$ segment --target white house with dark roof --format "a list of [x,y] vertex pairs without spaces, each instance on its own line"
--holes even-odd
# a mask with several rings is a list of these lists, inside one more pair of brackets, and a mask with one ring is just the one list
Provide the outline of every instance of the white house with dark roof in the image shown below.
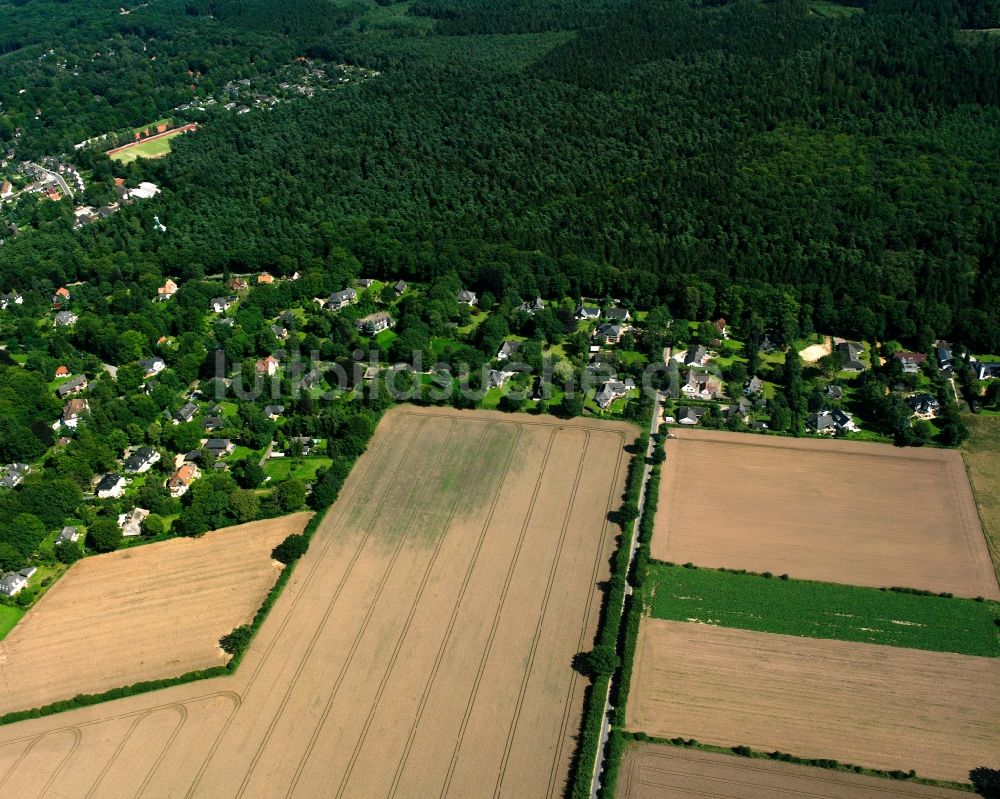
[[136,450],[124,461],[123,468],[127,473],[134,474],[141,474],[149,471],[155,463],[161,459],[160,453],[149,447],[141,447]]
[[120,474],[114,473],[107,473],[100,480],[96,488],[96,496],[101,499],[112,498],[120,498],[124,493],[127,482]]
[[63,399],[71,395],[87,389],[89,384],[85,375],[78,375],[63,383],[57,387],[56,392],[59,398]]
[[476,293],[462,288],[457,294],[457,302],[461,305],[471,306],[475,305],[477,298]]
[[11,597],[15,596],[28,586],[29,579],[21,572],[7,572],[0,579],[0,594]]
[[5,467],[3,476],[0,480],[0,487],[5,488],[14,488],[21,483],[30,472],[31,468],[28,464],[18,463],[12,463]]
[[326,307],[330,310],[339,310],[347,306],[356,300],[357,294],[356,290],[352,288],[348,288],[341,291],[335,292],[329,296],[326,302]]
[[191,421],[198,411],[197,406],[189,402],[183,406],[173,415],[172,420],[173,424],[177,425]]

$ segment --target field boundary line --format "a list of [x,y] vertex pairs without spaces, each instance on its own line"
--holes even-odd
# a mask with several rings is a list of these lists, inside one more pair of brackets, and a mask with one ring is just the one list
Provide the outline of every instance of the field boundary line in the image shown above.
[[[253,774],[285,710],[292,694],[331,615],[343,588],[351,574],[364,547],[368,541],[382,507],[387,503],[388,490],[379,501],[370,523],[323,615],[292,677],[259,745],[249,765],[236,795],[241,798],[248,788]],[[406,459],[424,427],[422,423],[414,435],[413,440],[393,472],[393,483],[401,470]],[[317,567],[328,550],[324,547],[323,554],[315,560]],[[454,431],[455,424],[452,420],[452,426],[448,434],[449,440]],[[427,488],[424,482],[418,490],[421,494]],[[304,585],[298,596],[305,595]],[[383,585],[388,574],[383,575]],[[442,446],[439,456],[445,451]],[[400,540],[400,549],[405,535]],[[332,546],[333,536],[328,543]]]
[[480,533],[475,550],[455,603],[447,626],[419,702],[416,715],[409,731],[404,749],[398,762],[391,788],[390,799],[395,796],[418,729],[431,691],[436,681],[437,675],[461,607],[486,538],[486,534],[492,521],[515,454],[524,429],[522,423],[511,421],[517,428],[517,433],[509,452],[492,501]]
[[[604,554],[609,523],[605,521],[603,534],[600,538],[592,576],[592,587],[588,599],[583,626],[581,632],[578,647],[581,652],[587,642],[587,635],[593,610],[595,596],[598,592],[597,584],[601,561]],[[551,767],[548,795],[554,795],[558,764],[562,757],[567,735],[573,696],[576,691],[577,681],[570,681],[556,756]],[[611,512],[615,497],[615,492],[621,478],[627,479],[627,473],[622,475],[622,465],[625,454],[626,439],[622,434],[614,475],[610,485],[605,510],[605,520]],[[598,605],[598,616],[600,616],[600,609],[603,604],[603,599]],[[626,531],[622,530],[620,535],[625,536]]]
[[477,696],[482,677],[491,652],[509,589],[522,549],[540,490],[541,476],[544,475],[559,428],[553,425],[550,429],[550,434],[539,470],[539,478],[536,482],[514,552],[508,568],[500,598],[486,646],[484,650],[456,739],[445,780],[439,795],[443,799],[448,794],[467,727]]
[[585,434],[582,452],[557,542],[536,624],[527,662],[523,672],[517,700],[508,731],[494,792],[494,797],[499,797],[524,701],[528,683],[530,679],[553,587],[565,546],[566,538],[579,486],[584,470],[591,441],[591,434],[588,430]]
[[[372,722],[381,702],[381,698],[386,685],[393,674],[398,656],[408,636],[410,628],[443,545],[451,529],[454,518],[462,504],[468,483],[466,480],[449,514],[444,528],[436,543],[433,554],[425,570],[417,592],[394,648],[387,668],[380,682],[361,733],[340,783],[336,796],[339,799],[343,794],[365,742]],[[486,424],[478,441],[472,458],[473,462],[477,461],[487,435],[494,424]],[[321,726],[326,720],[334,698],[331,694],[331,698],[310,744],[308,752],[310,753]],[[505,473],[501,477],[498,487],[502,486]],[[335,690],[339,691],[340,679]],[[471,572],[471,563],[466,574]],[[291,795],[290,789],[287,796]]]

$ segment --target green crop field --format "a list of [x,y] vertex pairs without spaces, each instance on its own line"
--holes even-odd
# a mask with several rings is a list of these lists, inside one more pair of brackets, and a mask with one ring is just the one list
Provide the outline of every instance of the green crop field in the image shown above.
[[645,600],[653,617],[666,620],[687,621],[796,636],[835,639],[992,657],[1000,657],[1000,631],[994,621],[1000,616],[1000,604],[995,602],[921,595],[819,582],[792,580],[652,563],[644,589]]

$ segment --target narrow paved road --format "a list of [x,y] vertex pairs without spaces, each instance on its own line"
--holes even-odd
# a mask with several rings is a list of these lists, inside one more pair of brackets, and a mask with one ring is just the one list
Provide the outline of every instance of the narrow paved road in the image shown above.
[[72,198],[74,197],[74,193],[62,176],[55,172],[47,169],[37,164],[29,162],[29,166],[39,170],[57,181],[63,191],[63,195]]
[[[655,397],[650,431],[651,435],[644,457],[644,468],[639,499],[639,513],[633,524],[631,537],[629,566],[627,572],[630,572],[639,546],[638,533],[645,506],[646,491],[652,470],[651,458],[654,447],[652,436],[657,433],[660,424],[662,395],[658,393]],[[591,790],[591,799],[596,799],[600,787],[604,769],[605,752],[610,731],[610,718],[614,709],[610,704],[610,681],[605,695],[601,736],[592,775]],[[617,611],[624,622],[625,596]],[[626,585],[625,597],[632,594],[632,586]]]

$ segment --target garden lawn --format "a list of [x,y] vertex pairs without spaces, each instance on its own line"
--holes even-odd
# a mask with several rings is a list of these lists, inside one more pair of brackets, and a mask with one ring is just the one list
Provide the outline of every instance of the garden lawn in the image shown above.
[[770,633],[860,642],[991,657],[1000,657],[1000,636],[994,620],[1000,615],[1000,602],[922,595],[812,581],[791,580],[663,564],[653,562],[644,588],[645,600],[654,618],[702,623]]
[[15,626],[25,613],[23,609],[14,606],[0,605],[0,639],[4,638]]
[[291,457],[269,459],[265,464],[264,468],[265,474],[271,478],[272,482],[279,482],[292,478],[298,479],[304,482],[314,482],[318,470],[322,468],[328,468],[332,462],[330,458],[318,456],[306,456],[301,458]]

